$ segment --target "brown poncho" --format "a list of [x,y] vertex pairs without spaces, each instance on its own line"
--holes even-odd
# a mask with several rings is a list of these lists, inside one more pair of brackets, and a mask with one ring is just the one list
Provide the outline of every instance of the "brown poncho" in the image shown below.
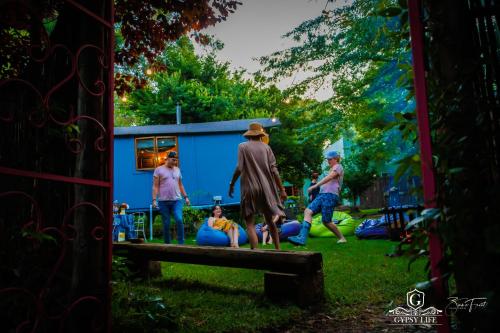
[[241,210],[243,217],[258,213],[284,216],[283,207],[280,199],[274,177],[279,175],[274,154],[269,146],[259,141],[250,141],[239,144],[238,149],[238,163],[237,167],[241,173],[240,175],[241,191]]

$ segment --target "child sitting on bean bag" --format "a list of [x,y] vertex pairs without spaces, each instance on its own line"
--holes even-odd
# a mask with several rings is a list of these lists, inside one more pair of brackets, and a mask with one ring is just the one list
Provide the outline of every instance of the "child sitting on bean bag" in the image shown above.
[[217,205],[213,207],[212,216],[208,220],[208,226],[214,229],[223,231],[227,234],[230,240],[230,246],[235,248],[239,248],[238,240],[239,234],[238,225],[222,216],[222,210],[220,206]]

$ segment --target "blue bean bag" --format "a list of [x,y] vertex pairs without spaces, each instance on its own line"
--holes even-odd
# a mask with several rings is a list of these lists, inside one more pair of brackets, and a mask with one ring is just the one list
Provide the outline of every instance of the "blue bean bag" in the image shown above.
[[[196,244],[204,246],[230,246],[230,241],[229,237],[225,232],[211,228],[208,224],[208,219],[205,219],[204,223],[202,224],[197,233],[196,238]],[[238,240],[239,246],[248,242],[248,237],[246,231],[238,224],[239,235]]]
[[385,218],[381,218],[379,219],[367,219],[360,224],[355,230],[355,235],[360,239],[385,239],[389,238],[389,234],[387,228],[388,224],[385,220]]
[[[301,227],[301,223],[296,220],[285,220],[281,227],[280,236],[280,240],[285,240],[289,237],[298,235],[300,231]],[[256,233],[260,243],[262,240],[262,230],[261,230],[264,224],[260,223],[256,225]]]

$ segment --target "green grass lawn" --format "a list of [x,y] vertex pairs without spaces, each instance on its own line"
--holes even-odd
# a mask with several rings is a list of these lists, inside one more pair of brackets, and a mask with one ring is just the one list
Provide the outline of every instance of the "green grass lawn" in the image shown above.
[[[162,300],[168,311],[173,331],[186,332],[252,332],[271,327],[284,327],[309,311],[290,304],[273,305],[263,295],[263,271],[172,263],[162,263],[163,278],[144,283],[139,281],[129,282],[118,282],[115,288],[121,289],[113,294],[118,298],[124,297],[124,291],[143,294]],[[403,304],[406,293],[418,282],[425,280],[424,261],[418,261],[411,266],[411,272],[407,271],[408,257],[387,257],[396,243],[385,240],[358,240],[352,235],[346,244],[336,244],[336,238],[310,238],[306,247],[295,247],[286,242],[281,245],[284,250],[297,250],[320,251],[323,256],[326,301],[320,310],[340,319],[355,318],[369,307],[379,309],[382,315],[388,304]],[[119,309],[113,308],[115,321],[127,313],[123,308]],[[122,325],[114,325],[114,330],[126,331]],[[194,240],[188,237],[187,244],[194,244]],[[273,245],[268,245],[263,248],[271,250]]]

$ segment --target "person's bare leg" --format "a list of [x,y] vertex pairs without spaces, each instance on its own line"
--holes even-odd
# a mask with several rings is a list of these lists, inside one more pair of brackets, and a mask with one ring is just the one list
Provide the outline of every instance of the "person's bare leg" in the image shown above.
[[251,215],[245,218],[246,223],[247,227],[247,231],[251,248],[252,249],[254,249],[258,247],[258,240],[255,229],[254,217],[255,216]]
[[304,221],[308,222],[310,224],[312,223],[313,211],[307,208],[304,211]]
[[262,234],[262,245],[265,245],[267,243],[268,231],[263,231]]
[[330,222],[328,223],[324,223],[325,226],[336,235],[339,239],[340,240],[345,240],[345,238],[344,236],[335,224],[336,223]]
[[237,226],[233,226],[232,228],[233,238],[233,243],[235,248],[239,248],[238,237],[239,239],[239,231]]
[[230,240],[230,247],[235,247],[234,244],[234,239],[233,234],[231,229],[229,229],[227,233],[228,236]]
[[269,232],[271,235],[276,250],[280,250],[280,245],[278,229],[277,229],[275,221],[276,220],[276,216],[278,216],[278,221],[280,217],[279,215],[273,216],[271,216],[267,215],[269,216],[265,216],[266,221],[268,224]]

